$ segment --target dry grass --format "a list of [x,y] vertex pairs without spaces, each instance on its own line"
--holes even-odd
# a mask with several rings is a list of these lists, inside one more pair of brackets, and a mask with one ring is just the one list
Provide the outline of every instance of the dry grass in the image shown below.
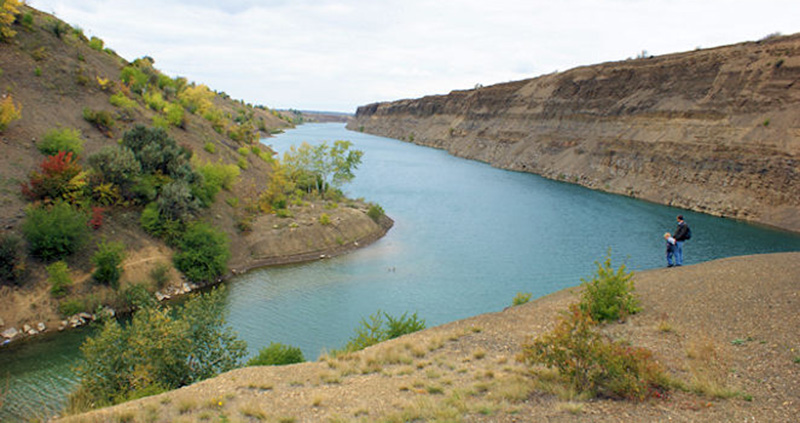
[[242,416],[260,421],[266,420],[267,416],[266,412],[262,409],[261,405],[257,401],[253,400],[239,407],[239,411]]
[[584,405],[583,403],[571,401],[566,401],[568,402],[559,403],[557,407],[560,410],[565,411],[570,414],[574,415],[578,415],[582,413]]
[[694,393],[715,398],[730,398],[738,395],[738,391],[728,388],[726,383],[727,375],[727,361],[720,351],[709,338],[703,338],[690,340],[687,345],[687,366],[690,374],[690,378],[687,389]]

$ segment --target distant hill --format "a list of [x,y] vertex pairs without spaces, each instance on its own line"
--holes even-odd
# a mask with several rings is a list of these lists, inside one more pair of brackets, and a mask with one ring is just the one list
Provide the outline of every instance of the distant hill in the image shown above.
[[316,111],[305,111],[289,109],[290,110],[278,110],[282,115],[294,122],[311,123],[335,123],[337,122],[344,123],[353,117],[353,114],[340,112]]

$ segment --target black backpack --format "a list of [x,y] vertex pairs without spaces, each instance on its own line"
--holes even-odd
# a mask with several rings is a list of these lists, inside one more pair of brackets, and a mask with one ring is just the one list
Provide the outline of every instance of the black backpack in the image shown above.
[[690,240],[692,235],[690,227],[687,224],[686,226],[686,233],[684,239],[685,240]]

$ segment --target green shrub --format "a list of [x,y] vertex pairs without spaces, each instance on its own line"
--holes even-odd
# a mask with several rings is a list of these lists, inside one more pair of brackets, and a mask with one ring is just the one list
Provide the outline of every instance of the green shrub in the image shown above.
[[236,165],[230,164],[223,164],[221,161],[215,164],[213,163],[207,163],[196,165],[197,172],[203,176],[203,186],[206,192],[206,197],[212,202],[217,193],[222,189],[230,191],[240,175],[240,170]]
[[383,313],[387,320],[387,327],[386,331],[387,339],[393,339],[398,337],[425,329],[426,325],[424,320],[420,320],[416,312],[409,317],[406,312],[401,317],[396,318],[386,313]]
[[329,215],[326,213],[322,213],[319,218],[319,222],[321,225],[326,226],[331,224],[331,220]]
[[92,36],[89,40],[88,43],[89,47],[97,51],[103,51],[104,45],[104,41],[96,36]]
[[26,266],[21,251],[21,240],[17,236],[10,234],[3,234],[0,238],[0,283],[11,283],[19,285],[23,278]]
[[174,103],[170,103],[164,108],[164,112],[167,123],[172,126],[180,128],[186,128],[186,121],[185,110],[180,104]]
[[81,138],[81,133],[76,129],[62,128],[64,129],[52,129],[47,131],[42,140],[37,146],[41,153],[47,155],[55,155],[61,151],[71,152],[77,155],[81,154],[83,150],[83,145],[85,141]]
[[649,397],[658,396],[669,387],[669,381],[649,350],[631,347],[611,341],[597,331],[595,321],[577,305],[572,305],[568,313],[562,317],[554,330],[544,334],[523,346],[523,359],[530,364],[543,364],[557,369],[559,373],[576,392],[597,396],[643,400]]
[[157,202],[152,202],[145,207],[140,217],[140,224],[144,230],[152,235],[160,238],[166,241],[169,245],[174,245],[184,232],[185,226],[184,222],[160,216],[159,206]]
[[421,330],[425,328],[425,321],[418,318],[417,313],[415,313],[409,317],[406,313],[397,318],[379,310],[367,318],[362,318],[359,325],[355,330],[355,334],[347,343],[343,352],[352,352],[360,350],[384,341]]
[[127,111],[131,111],[138,107],[138,103],[135,101],[129,98],[122,92],[117,92],[109,97],[109,101],[113,106],[121,108]]
[[171,266],[166,263],[158,263],[155,267],[150,270],[149,274],[155,285],[159,289],[160,289],[167,285],[170,279],[170,270]]
[[204,150],[211,154],[215,154],[216,152],[216,148],[213,142],[206,142],[204,146]]
[[380,205],[375,204],[371,204],[367,212],[367,214],[371,219],[377,223],[380,219],[385,213],[383,209]]
[[245,147],[240,147],[237,151],[240,155],[244,157],[248,156],[251,152],[251,151],[249,148]]
[[29,31],[34,29],[33,28],[34,20],[33,16],[31,12],[26,12],[22,17],[21,22],[22,26]]
[[26,219],[22,226],[23,233],[29,244],[31,254],[45,260],[56,260],[61,259],[73,253],[85,244],[89,236],[88,217],[83,213],[74,209],[68,204],[64,202],[58,202],[50,208],[42,207],[31,207],[26,210]]
[[625,266],[621,265],[616,271],[611,267],[610,253],[603,263],[596,262],[597,271],[590,281],[581,278],[583,290],[581,294],[580,308],[589,314],[593,320],[599,322],[623,319],[628,315],[640,311],[638,299],[635,297],[634,290],[633,276],[632,272],[626,272]]
[[140,283],[135,283],[129,285],[124,288],[121,294],[121,297],[126,307],[132,310],[149,307],[158,307],[158,302],[154,295],[148,291],[144,284]]
[[57,261],[45,267],[48,274],[48,280],[51,285],[51,295],[55,298],[60,298],[66,296],[69,288],[72,284],[72,280],[69,274],[69,269],[67,264],[63,261]]
[[68,299],[60,302],[58,308],[59,306],[59,312],[62,316],[67,317],[72,316],[76,314],[87,310],[86,305],[82,299]]
[[114,126],[115,122],[113,116],[108,112],[103,110],[97,111],[85,107],[82,112],[84,120],[94,125],[99,130],[107,136],[110,136],[110,129]]
[[280,208],[274,211],[277,217],[282,218],[290,218],[294,216],[292,212],[289,209],[285,208]]
[[119,282],[122,272],[121,264],[124,259],[125,246],[120,242],[108,242],[104,239],[99,243],[97,252],[93,255],[91,260],[95,268],[92,276],[95,281],[102,284],[108,285],[115,289],[119,288]]
[[154,115],[152,118],[152,126],[156,128],[160,128],[166,130],[169,128],[169,124],[166,118],[161,115]]
[[147,87],[149,80],[149,76],[139,68],[133,65],[129,65],[122,69],[120,74],[120,78],[125,85],[133,92],[141,95]]
[[143,174],[134,179],[133,185],[131,189],[132,194],[142,203],[148,203],[153,201],[157,198],[158,192],[162,186],[168,182],[169,178],[160,174]]
[[530,301],[532,294],[530,293],[526,293],[518,292],[512,301],[512,306],[516,306],[524,304]]
[[197,222],[189,226],[178,243],[179,250],[174,256],[175,267],[186,275],[188,279],[194,282],[213,282],[227,271],[227,263],[230,258],[229,243],[227,235],[205,223]]
[[247,366],[276,366],[306,362],[302,352],[299,348],[272,342],[270,345],[259,350],[259,354],[248,361]]
[[202,204],[192,193],[191,189],[187,183],[183,181],[174,181],[163,186],[156,202],[158,209],[160,220],[173,220],[183,222],[190,220],[201,208]]
[[147,128],[142,125],[138,125],[124,133],[122,144],[131,149],[141,165],[144,172],[151,173],[159,173],[175,178],[182,177],[181,172],[185,173],[186,167],[192,154],[188,149],[178,146],[174,139],[170,137],[163,128]]
[[168,103],[164,100],[162,95],[160,91],[152,90],[144,93],[143,98],[150,109],[158,112],[162,112],[165,108]]
[[131,186],[134,182],[136,177],[141,173],[141,166],[134,154],[129,148],[118,145],[110,145],[104,147],[99,151],[88,158],[89,165],[102,175],[103,180],[124,188]]

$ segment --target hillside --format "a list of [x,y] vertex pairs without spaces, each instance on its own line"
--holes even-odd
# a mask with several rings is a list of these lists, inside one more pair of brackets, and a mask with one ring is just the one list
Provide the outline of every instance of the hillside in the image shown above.
[[347,128],[444,149],[457,156],[483,161],[501,168],[529,172],[595,189],[626,195],[658,203],[800,231],[800,46],[800,34],[716,48],[586,66],[534,78],[434,96],[361,106]]
[[559,312],[578,299],[568,289],[522,305],[410,334],[340,358],[325,357],[316,362],[280,367],[252,367],[235,370],[179,390],[63,419],[67,422],[170,421],[200,421],[210,419],[229,421],[323,421],[352,422],[381,421],[559,422],[746,421],[794,422],[799,412],[800,342],[796,330],[800,325],[800,252],[730,258],[679,268],[651,270],[633,276],[643,309],[623,323],[605,325],[603,332],[634,347],[647,347],[672,376],[697,392],[676,391],[641,403],[603,398],[583,401],[557,385],[551,372],[516,361],[527,338],[550,330]]
[[[0,237],[16,236],[23,240],[17,249],[23,252],[20,267],[23,276],[12,282],[0,280],[0,331],[44,324],[48,333],[56,330],[75,311],[93,312],[101,304],[124,309],[127,305],[122,293],[134,283],[145,285],[148,290],[171,294],[186,290],[185,280],[171,264],[176,245],[143,230],[140,220],[144,208],[174,176],[159,171],[135,183],[146,186],[132,195],[121,185],[101,183],[103,177],[88,159],[108,146],[118,146],[129,131],[140,125],[163,128],[179,147],[179,154],[191,157],[192,179],[203,166],[232,176],[206,206],[192,212],[192,220],[207,222],[229,237],[231,257],[228,267],[240,273],[256,266],[313,259],[344,252],[379,238],[392,224],[388,217],[377,223],[365,215],[369,204],[340,198],[341,208],[329,200],[309,198],[274,207],[262,197],[270,185],[277,160],[270,148],[258,140],[293,126],[292,119],[264,106],[247,104],[195,82],[162,74],[150,56],[129,62],[106,47],[100,38],[87,39],[80,29],[24,5],[10,27],[17,34],[0,43],[0,97],[21,109],[21,119],[10,121],[0,136]],[[32,256],[21,232],[29,205],[50,204],[53,198],[31,199],[21,189],[48,156],[40,151],[45,140],[53,130],[75,134],[84,142],[76,162],[85,171],[69,182],[79,187],[73,205],[89,215],[95,207],[102,207],[102,223],[80,250],[65,259],[73,282],[64,297],[51,295],[45,266],[53,262]],[[101,239],[125,244],[122,280],[118,290],[91,281],[92,257]],[[192,190],[209,188],[207,177],[201,182],[193,181]],[[328,214],[330,225],[319,224],[322,213]],[[193,191],[187,196],[194,202],[200,195]],[[152,271],[162,268],[156,283]],[[274,213],[283,207],[281,219]],[[5,338],[17,340],[25,334]]]

